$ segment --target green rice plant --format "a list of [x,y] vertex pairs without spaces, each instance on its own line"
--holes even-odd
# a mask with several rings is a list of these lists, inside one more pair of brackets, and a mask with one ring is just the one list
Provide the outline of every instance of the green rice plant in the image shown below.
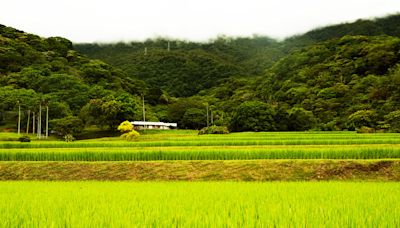
[[297,146],[234,146],[194,147],[144,147],[140,148],[120,147],[114,147],[107,148],[103,147],[83,148],[61,148],[3,149],[0,153],[0,161],[145,161],[168,160],[241,160],[264,159],[400,159],[400,145],[395,145],[387,144],[385,145],[333,145],[328,147],[319,145]]
[[135,183],[122,182],[0,182],[0,227],[400,227],[400,183],[346,182],[271,182],[267,183],[223,182],[142,182]]
[[182,146],[194,146],[198,147],[203,146],[247,146],[270,145],[347,145],[378,144],[400,144],[400,138],[396,137],[390,138],[363,138],[331,139],[327,138],[313,139],[278,139],[274,140],[268,139],[219,139],[220,140],[214,139],[202,138],[198,138],[187,140],[175,140],[177,139],[154,141],[141,141],[127,142],[115,140],[116,141],[88,141],[90,142],[81,141],[70,143],[66,143],[54,141],[45,142],[32,142],[28,144],[24,144],[17,142],[0,142],[0,149],[21,148],[74,148],[97,147],[159,147]]
[[160,160],[232,160],[255,159],[384,159],[388,158],[393,159],[399,158],[400,134],[367,134],[362,135],[351,132],[329,133],[302,132],[260,133],[250,133],[246,132],[227,135],[215,135],[211,137],[207,135],[200,136],[191,134],[164,134],[142,135],[134,142],[128,142],[114,138],[98,140],[85,140],[68,143],[57,141],[35,141],[30,143],[0,142],[0,160],[5,161],[137,161]]

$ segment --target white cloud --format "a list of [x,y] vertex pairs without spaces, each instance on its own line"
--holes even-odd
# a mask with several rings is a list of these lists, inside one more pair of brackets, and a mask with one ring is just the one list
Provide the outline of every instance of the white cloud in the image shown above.
[[324,25],[356,20],[362,18],[381,16],[391,13],[400,12],[400,1],[396,0],[305,0],[301,1],[291,0],[181,0],[145,0],[141,1],[123,0],[64,0],[60,1],[52,0],[14,0],[1,3],[0,16],[0,23],[43,36],[62,36],[77,42],[132,40],[141,40],[157,36],[164,36],[194,40],[205,40],[215,37],[220,34],[239,36],[248,36],[254,34],[260,34],[280,38],[303,32]]

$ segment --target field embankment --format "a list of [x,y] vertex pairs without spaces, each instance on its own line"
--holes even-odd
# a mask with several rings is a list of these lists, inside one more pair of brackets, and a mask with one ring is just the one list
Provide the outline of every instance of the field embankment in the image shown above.
[[326,180],[337,180],[356,181],[360,180],[383,181],[400,181],[400,160],[243,160],[239,161],[164,161],[142,162],[0,162],[0,180],[50,180],[54,181],[91,180],[100,180],[119,181],[123,180],[144,181],[169,181],[173,180],[196,181],[219,181],[223,180],[246,181],[303,181]]

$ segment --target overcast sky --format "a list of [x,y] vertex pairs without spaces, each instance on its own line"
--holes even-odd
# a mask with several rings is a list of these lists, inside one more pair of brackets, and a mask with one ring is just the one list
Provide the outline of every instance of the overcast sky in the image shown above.
[[54,36],[61,36],[76,42],[101,42],[139,40],[159,36],[197,41],[206,41],[219,35],[242,36],[250,36],[254,34],[265,35],[275,38],[283,38],[288,36],[305,32],[316,27],[343,22],[353,21],[359,18],[372,18],[400,12],[400,0],[139,0],[1,0],[0,7],[0,23],[9,26],[45,37]]

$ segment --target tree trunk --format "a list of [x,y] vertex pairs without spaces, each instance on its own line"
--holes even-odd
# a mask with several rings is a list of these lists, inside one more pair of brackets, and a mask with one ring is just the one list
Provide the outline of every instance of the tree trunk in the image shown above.
[[30,110],[28,110],[27,126],[26,130],[26,134],[29,134],[29,130],[30,120]]
[[21,123],[21,109],[19,104],[18,109],[18,135],[20,135],[20,131],[21,125],[20,127]]
[[31,133],[35,134],[35,128],[36,124],[35,121],[36,115],[35,117],[35,112],[33,112],[33,125],[32,123],[33,127],[33,132]]
[[42,123],[41,119],[42,113],[41,108],[42,108],[40,104],[39,109],[38,124],[38,137],[40,140],[41,136],[41,130],[42,132],[41,125],[41,121]]
[[46,108],[46,140],[48,137],[48,123],[49,113],[49,109],[47,105]]

